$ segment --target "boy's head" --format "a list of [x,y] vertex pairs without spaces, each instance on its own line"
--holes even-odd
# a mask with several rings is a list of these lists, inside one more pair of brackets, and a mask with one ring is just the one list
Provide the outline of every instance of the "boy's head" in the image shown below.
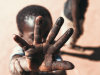
[[24,8],[20,11],[19,12],[17,15],[17,19],[16,17],[17,22],[17,26],[19,31],[19,35],[25,40],[28,42],[26,43],[32,44],[33,43],[34,35],[34,29],[35,21],[36,17],[40,15],[41,16],[43,17],[42,30],[42,40],[45,40],[46,36],[47,38],[48,33],[52,27],[52,19],[50,14],[48,10],[45,8],[41,6],[35,5],[31,5],[29,6],[28,6]]

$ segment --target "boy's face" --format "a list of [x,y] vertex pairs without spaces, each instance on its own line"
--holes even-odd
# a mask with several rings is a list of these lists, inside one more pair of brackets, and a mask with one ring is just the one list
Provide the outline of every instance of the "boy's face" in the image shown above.
[[[27,18],[26,16],[26,19],[24,21],[24,25],[22,26],[24,26],[22,30],[23,30],[22,38],[29,44],[32,45],[34,40],[34,31],[35,21],[36,17],[35,16],[31,16]],[[44,42],[45,41],[48,34],[51,28],[51,25],[46,25],[48,26],[43,25],[42,30],[42,41]],[[43,24],[45,24],[44,21]],[[50,24],[52,23],[47,23]],[[49,22],[49,21],[48,20],[48,22]]]

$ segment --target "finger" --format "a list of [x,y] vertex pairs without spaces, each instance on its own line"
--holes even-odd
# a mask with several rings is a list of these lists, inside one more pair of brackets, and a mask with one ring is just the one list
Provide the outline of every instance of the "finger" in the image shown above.
[[37,16],[35,22],[34,35],[34,44],[38,44],[41,43],[42,40],[41,35],[41,28],[43,19],[42,16],[38,16],[38,18]]
[[11,61],[10,64],[10,70],[12,74],[15,74],[16,72],[14,64],[15,64],[15,59]]
[[30,46],[27,42],[17,35],[13,35],[13,38],[16,43],[21,47],[22,47],[22,49],[26,51],[26,49],[27,51]]
[[65,61],[55,61],[54,63],[53,61],[52,67],[52,71],[55,70],[69,70],[74,68],[74,66],[71,62]]
[[15,62],[15,68],[20,75],[25,75],[25,72],[20,65],[19,61],[16,59]]
[[54,26],[50,31],[47,37],[47,38],[46,42],[50,44],[52,43],[59,31],[61,26],[62,26],[62,25],[64,21],[65,20],[61,17],[59,17],[56,22]]
[[47,53],[55,53],[56,52],[63,46],[73,33],[73,29],[71,28],[69,29],[59,38],[55,44],[48,48]]

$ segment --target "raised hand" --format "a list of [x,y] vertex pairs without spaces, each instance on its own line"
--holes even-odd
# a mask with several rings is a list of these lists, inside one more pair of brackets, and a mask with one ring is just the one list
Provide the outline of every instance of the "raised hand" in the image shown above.
[[25,51],[25,55],[28,69],[32,71],[43,71],[48,72],[46,71],[60,70],[64,70],[73,69],[74,67],[72,63],[67,61],[55,61],[55,56],[61,47],[62,47],[72,34],[73,33],[73,29],[71,28],[67,30],[64,34],[65,35],[62,35],[53,45],[53,42],[56,36],[60,29],[60,28],[64,21],[62,17],[58,18],[58,19],[55,24],[53,28],[50,31],[45,42],[42,42],[42,38],[41,36],[42,32],[41,25],[42,27],[42,22],[43,20],[41,16],[38,16],[36,19],[35,23],[34,34],[34,40],[33,45],[29,45],[27,42],[17,35],[13,35],[13,37],[14,41],[18,43],[19,46],[23,48],[22,49]]

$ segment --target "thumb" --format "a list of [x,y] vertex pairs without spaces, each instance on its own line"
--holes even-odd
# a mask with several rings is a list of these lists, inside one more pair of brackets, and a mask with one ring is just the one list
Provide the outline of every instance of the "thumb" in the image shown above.
[[52,66],[52,70],[69,70],[74,68],[74,66],[71,62],[65,61],[56,61],[54,62],[53,62]]

